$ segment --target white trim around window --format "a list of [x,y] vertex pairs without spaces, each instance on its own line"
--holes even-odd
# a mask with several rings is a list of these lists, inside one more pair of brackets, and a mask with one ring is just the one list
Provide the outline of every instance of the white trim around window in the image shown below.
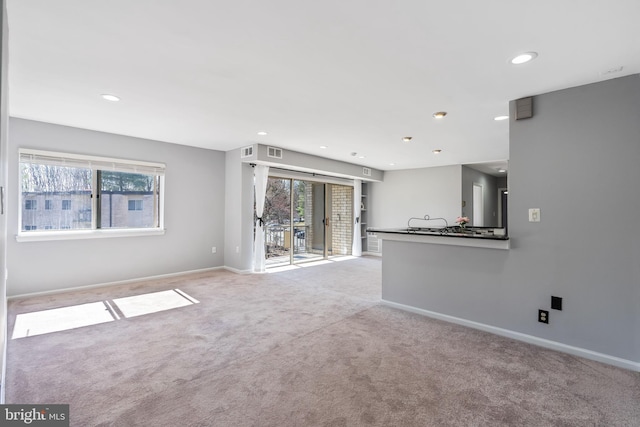
[[18,233],[15,237],[17,242],[53,241],[56,240],[72,240],[87,239],[104,238],[125,237],[154,236],[165,234],[165,228],[131,228],[129,229],[111,229],[81,230],[31,231],[24,233]]
[[[164,204],[165,164],[159,163],[54,152],[21,148],[19,152],[18,185],[19,202],[18,207],[18,230],[15,240],[19,242],[146,236],[165,235],[164,220]],[[112,199],[120,203],[120,209],[127,210],[127,197],[148,198],[150,210],[143,219],[142,211],[136,211],[136,217],[125,223],[117,223],[116,217],[111,215],[112,209]],[[62,193],[75,195],[82,194],[83,206],[78,209],[73,201],[74,208],[63,210],[61,200],[49,203],[56,208],[45,210],[47,198],[61,197]],[[42,167],[47,170],[50,165],[60,168],[44,177],[52,176],[57,178],[46,180],[47,185],[34,184],[32,177],[43,178]],[[30,202],[36,209],[26,209],[26,197],[42,198],[42,203]],[[68,222],[68,216],[72,214],[71,224],[61,222],[59,217],[54,221],[57,207]],[[128,178],[130,185],[107,186],[115,181],[119,183]],[[22,175],[25,167],[31,171],[29,180],[25,181]],[[73,168],[86,171],[80,179]],[[109,209],[102,203],[109,199]],[[104,181],[99,182],[99,176],[104,176]],[[25,216],[30,223],[24,224]],[[107,175],[116,177],[109,180]],[[66,182],[74,182],[72,187]],[[44,212],[33,212],[38,209]],[[73,178],[67,178],[71,173]],[[36,165],[35,170],[31,165]]]

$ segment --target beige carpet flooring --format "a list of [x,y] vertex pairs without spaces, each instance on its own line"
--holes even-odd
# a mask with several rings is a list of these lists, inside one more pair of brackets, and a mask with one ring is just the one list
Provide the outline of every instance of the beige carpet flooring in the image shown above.
[[261,275],[239,275],[224,271],[188,275],[162,280],[14,300],[9,305],[9,336],[17,314],[100,301],[114,303],[114,299],[177,288],[199,301],[197,304],[85,327],[9,340],[6,403],[70,403],[71,426],[541,426],[640,426],[640,374],[387,307],[380,305],[380,259],[364,257]]

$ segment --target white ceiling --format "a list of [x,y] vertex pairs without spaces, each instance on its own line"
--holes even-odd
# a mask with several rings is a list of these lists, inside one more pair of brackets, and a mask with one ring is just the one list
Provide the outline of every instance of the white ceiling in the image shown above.
[[[257,142],[388,170],[508,159],[508,121],[493,121],[494,116],[507,114],[509,100],[640,72],[640,0],[437,1],[425,0],[230,0],[8,0],[9,42],[9,108],[12,116],[225,151]],[[524,51],[538,51],[538,59],[517,67],[508,62],[513,56]],[[117,104],[100,99],[105,92],[122,97]],[[445,120],[433,120],[433,111],[448,111]],[[603,75],[603,71],[624,67],[621,71]],[[413,136],[411,144],[401,141],[403,136]],[[256,135],[263,129],[268,136]],[[432,149],[444,150],[437,156]]]

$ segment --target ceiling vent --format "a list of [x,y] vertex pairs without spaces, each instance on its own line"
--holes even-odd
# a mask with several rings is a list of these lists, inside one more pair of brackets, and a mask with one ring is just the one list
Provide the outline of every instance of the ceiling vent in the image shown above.
[[270,147],[271,146],[267,147],[267,156],[271,158],[282,159],[282,148]]
[[522,98],[515,101],[516,105],[516,115],[515,120],[527,119],[533,117],[533,97],[525,97],[527,98]]
[[371,169],[366,167],[363,167],[363,175],[366,176],[371,176]]
[[241,149],[241,158],[253,157],[253,146],[248,146]]

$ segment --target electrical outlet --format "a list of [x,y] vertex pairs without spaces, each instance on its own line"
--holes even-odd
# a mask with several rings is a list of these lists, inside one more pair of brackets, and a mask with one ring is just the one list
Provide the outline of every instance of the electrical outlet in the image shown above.
[[217,249],[216,247],[212,247],[212,252],[213,254],[217,253]]
[[549,322],[549,312],[544,310],[538,310],[538,322],[548,324]]

